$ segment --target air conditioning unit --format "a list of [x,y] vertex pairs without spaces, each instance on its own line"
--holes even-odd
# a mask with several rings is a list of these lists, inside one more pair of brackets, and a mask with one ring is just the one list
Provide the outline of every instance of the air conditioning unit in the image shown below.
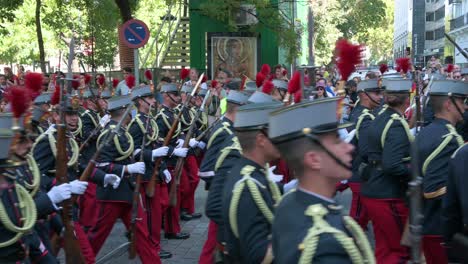
[[258,23],[258,21],[256,15],[256,10],[255,5],[249,4],[241,4],[238,12],[235,13],[234,16],[236,23],[236,25],[241,26],[245,26],[254,25]]

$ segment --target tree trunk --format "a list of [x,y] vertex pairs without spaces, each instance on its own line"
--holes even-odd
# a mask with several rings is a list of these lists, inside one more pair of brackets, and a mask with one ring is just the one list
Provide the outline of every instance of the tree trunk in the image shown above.
[[40,14],[40,9],[42,4],[42,0],[36,0],[35,20],[37,37],[39,48],[39,57],[41,72],[46,73],[45,55],[44,44],[42,33],[41,23]]
[[[134,67],[134,62],[133,49],[130,48],[125,45],[119,38],[119,51],[120,65],[121,69],[125,67],[129,67],[133,69]],[[129,0],[115,0],[115,2],[119,9],[122,20],[122,24],[131,19],[132,19],[132,17],[130,5]],[[119,36],[120,35],[121,27],[121,25],[118,25]]]
[[314,66],[315,62],[314,45],[314,36],[315,32],[314,17],[312,7],[309,3],[308,10],[308,64],[312,66]]

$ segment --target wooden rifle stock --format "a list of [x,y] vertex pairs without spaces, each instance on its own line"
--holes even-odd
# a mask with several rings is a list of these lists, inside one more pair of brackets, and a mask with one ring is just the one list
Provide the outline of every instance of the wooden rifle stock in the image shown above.
[[[154,193],[155,185],[159,178],[159,169],[162,161],[162,157],[158,157],[155,161],[154,166],[154,170],[151,178],[147,185],[146,194],[149,197],[153,197]],[[171,140],[174,134],[177,129],[183,111],[180,111],[175,117],[175,118],[169,131],[164,140],[163,146],[169,146]]]

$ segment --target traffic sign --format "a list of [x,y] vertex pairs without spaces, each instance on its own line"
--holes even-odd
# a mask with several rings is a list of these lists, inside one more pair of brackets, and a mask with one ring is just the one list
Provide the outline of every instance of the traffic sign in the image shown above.
[[120,33],[120,39],[124,44],[130,48],[138,49],[144,46],[148,41],[150,34],[149,30],[147,26],[143,21],[135,19],[131,19],[123,24]]

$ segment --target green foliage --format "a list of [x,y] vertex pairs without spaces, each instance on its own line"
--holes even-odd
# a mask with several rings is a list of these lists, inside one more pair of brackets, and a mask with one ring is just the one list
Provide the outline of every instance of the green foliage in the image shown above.
[[15,14],[14,10],[15,11],[23,4],[24,0],[0,0],[0,23],[11,22],[16,18]]
[[[276,33],[278,42],[287,52],[287,60],[290,64],[300,53],[300,49],[297,36],[298,36],[298,31],[302,31],[303,29],[301,25],[296,26],[293,21],[289,21],[284,18],[278,9],[277,5],[273,4],[271,0],[232,0],[228,1],[222,0],[209,0],[200,6],[202,14],[219,21],[224,22],[228,30],[235,32],[240,30],[241,28],[236,24],[234,14],[240,10],[241,4],[249,4],[255,6],[256,10],[256,15],[255,15],[259,22],[258,24],[248,27],[247,30],[254,31],[262,27]],[[242,31],[247,28],[242,27]]]

